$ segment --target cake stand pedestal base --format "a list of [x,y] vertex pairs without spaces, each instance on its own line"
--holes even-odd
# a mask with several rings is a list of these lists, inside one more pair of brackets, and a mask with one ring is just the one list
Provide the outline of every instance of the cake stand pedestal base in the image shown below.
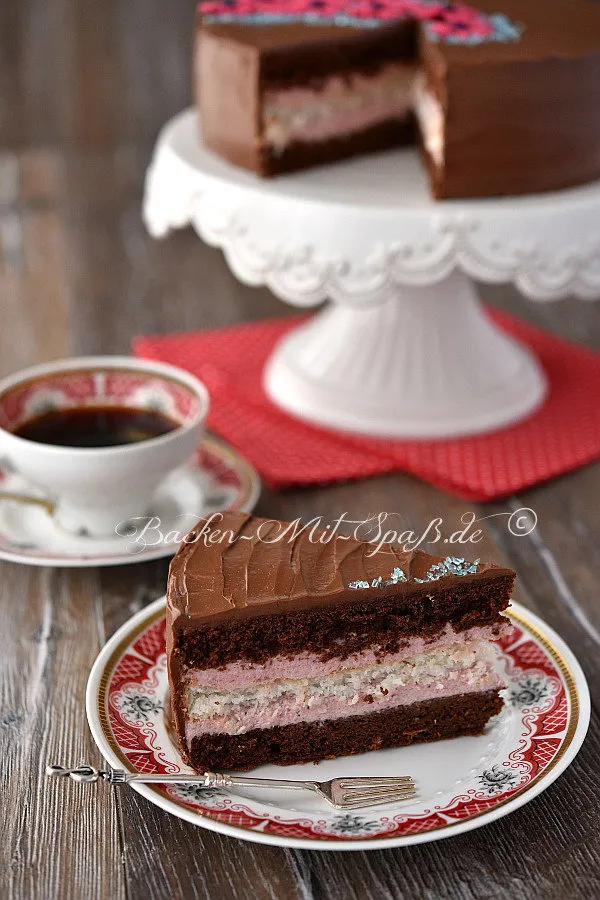
[[382,303],[363,307],[334,303],[315,315],[308,324],[298,327],[279,344],[266,367],[265,384],[269,396],[284,409],[311,422],[365,434],[413,437],[438,437],[479,432],[504,426],[523,417],[540,405],[546,390],[546,378],[533,356],[494,326],[483,310],[469,277],[455,272],[439,284],[416,288],[397,286],[396,296]]

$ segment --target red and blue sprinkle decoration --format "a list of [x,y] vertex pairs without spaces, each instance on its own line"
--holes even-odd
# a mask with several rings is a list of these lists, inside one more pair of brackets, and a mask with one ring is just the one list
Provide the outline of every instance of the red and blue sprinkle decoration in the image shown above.
[[510,42],[519,40],[524,26],[511,21],[505,14],[486,14],[465,3],[444,2],[440,0],[349,0],[268,0],[204,0],[199,6],[206,21],[212,22],[260,25],[302,23],[310,25],[329,24],[367,28],[374,28],[391,21],[409,17],[424,22],[430,40],[448,43],[473,45],[490,42]]

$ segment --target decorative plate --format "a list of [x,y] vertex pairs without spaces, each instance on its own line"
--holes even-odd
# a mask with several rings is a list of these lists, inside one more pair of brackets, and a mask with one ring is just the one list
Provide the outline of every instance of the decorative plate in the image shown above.
[[[154,497],[153,514],[123,525],[121,533],[107,539],[78,537],[63,530],[42,507],[0,499],[0,558],[33,565],[48,565],[56,567],[85,567],[135,563],[173,555],[183,537],[200,517],[222,509],[252,511],[260,493],[260,479],[250,463],[227,443],[211,436],[204,436],[194,462],[175,472],[163,483]],[[0,463],[0,491],[42,496],[41,492]]]
[[[522,806],[548,787],[570,764],[584,740],[590,717],[590,699],[585,677],[574,655],[552,629],[526,609],[514,603],[509,612],[515,628],[511,636],[500,641],[499,666],[508,680],[505,708],[483,735],[381,751],[314,764],[287,767],[265,766],[255,771],[257,776],[326,780],[335,776],[409,774],[416,778],[419,794],[418,800],[352,813],[336,812],[308,792],[203,789],[197,786],[135,786],[139,793],[168,812],[213,831],[260,843],[314,849],[358,850],[401,846],[445,838],[482,826]],[[176,773],[187,770],[172,742],[164,722],[163,710],[167,689],[164,597],[131,618],[103,648],[92,670],[87,687],[87,716],[96,743],[111,766],[144,773]]]

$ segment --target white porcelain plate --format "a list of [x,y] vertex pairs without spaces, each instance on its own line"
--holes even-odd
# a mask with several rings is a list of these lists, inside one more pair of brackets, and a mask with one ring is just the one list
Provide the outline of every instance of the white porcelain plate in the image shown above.
[[[218,510],[229,509],[252,511],[260,492],[260,479],[250,463],[229,445],[211,436],[205,436],[194,461],[171,475],[155,494],[150,514],[123,525],[118,536],[104,539],[77,536],[64,531],[42,507],[8,500],[0,500],[0,558],[33,565],[48,565],[58,567],[84,567],[134,563],[173,555],[180,541],[199,518]],[[0,466],[0,491],[43,496],[22,478]]]
[[[491,722],[484,735],[370,753],[313,764],[288,767],[264,766],[254,772],[257,776],[326,780],[337,776],[411,774],[418,785],[418,800],[353,812],[337,812],[309,792],[204,789],[196,786],[135,786],[141,794],[166,811],[208,829],[255,842],[292,847],[345,850],[395,847],[439,839],[477,828],[522,806],[548,787],[572,761],[586,736],[590,713],[589,691],[580,665],[563,641],[538,617],[514,603],[510,611],[515,631],[500,643],[499,665],[508,681],[504,711]],[[186,770],[165,726],[163,711],[167,689],[165,646],[165,608],[163,597],[130,619],[103,648],[90,674],[87,691],[87,714],[92,734],[110,766],[146,773],[178,773]]]

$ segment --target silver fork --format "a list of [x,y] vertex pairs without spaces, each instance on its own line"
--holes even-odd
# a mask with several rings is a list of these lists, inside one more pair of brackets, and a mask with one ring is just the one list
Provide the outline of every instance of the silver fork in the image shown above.
[[71,769],[55,764],[46,766],[46,775],[51,776],[67,776],[78,783],[91,783],[102,781],[115,785],[130,784],[192,784],[207,788],[228,788],[240,786],[254,788],[311,790],[337,809],[356,809],[411,799],[417,796],[415,784],[411,776],[371,777],[343,777],[324,782],[256,778],[215,773],[171,775],[130,773],[122,769],[97,769],[85,763]]

